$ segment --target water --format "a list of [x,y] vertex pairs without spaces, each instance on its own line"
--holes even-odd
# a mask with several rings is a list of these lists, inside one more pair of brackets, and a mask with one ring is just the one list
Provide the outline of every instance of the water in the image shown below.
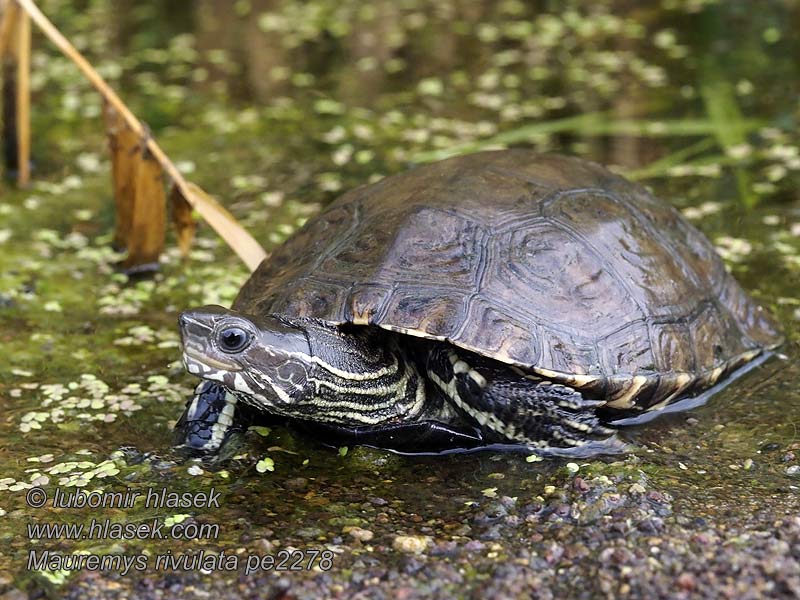
[[[187,306],[230,302],[248,273],[205,227],[187,261],[171,245],[154,280],[131,282],[113,271],[118,258],[109,248],[113,219],[99,100],[44,40],[35,40],[34,186],[24,191],[5,185],[0,203],[0,395],[4,408],[0,462],[0,584],[49,590],[52,596],[88,588],[91,572],[31,572],[25,567],[31,548],[128,554],[224,550],[263,554],[285,548],[332,549],[338,558],[329,580],[314,571],[289,576],[298,597],[354,592],[348,573],[366,573],[420,592],[440,581],[442,595],[463,595],[455,573],[466,583],[516,581],[524,591],[533,585],[507,564],[534,565],[558,542],[568,557],[575,539],[592,551],[581,559],[554,558],[541,573],[540,590],[570,591],[569,580],[587,579],[586,590],[603,591],[601,550],[612,523],[662,519],[664,529],[627,535],[628,549],[648,556],[653,536],[662,536],[663,562],[680,543],[687,523],[702,522],[722,543],[749,534],[754,540],[773,523],[796,513],[800,402],[797,342],[800,313],[800,207],[798,200],[798,42],[790,23],[800,17],[798,2],[763,3],[755,13],[746,4],[666,1],[643,9],[616,2],[342,2],[195,1],[191,5],[91,2],[81,11],[52,0],[42,7],[119,88],[187,176],[218,196],[269,250],[342,191],[418,162],[457,152],[514,143],[583,156],[614,166],[677,206],[714,241],[737,279],[776,314],[788,337],[781,353],[720,392],[705,406],[624,430],[635,451],[605,460],[527,462],[524,455],[487,453],[411,459],[369,449],[332,450],[280,428],[249,434],[236,457],[221,466],[171,462],[172,426],[196,382],[179,365],[176,314]],[[25,504],[28,485],[116,491],[166,486],[173,491],[222,490],[220,509],[39,510]],[[217,540],[29,540],[29,521],[181,519],[221,524]],[[618,595],[666,590],[679,571],[644,567],[609,584]],[[700,557],[693,564],[701,590],[708,573],[728,562]],[[152,569],[126,576],[118,586],[165,576]],[[559,516],[560,534],[534,509],[537,502]],[[209,590],[225,581],[224,571],[200,577]],[[743,565],[768,551],[751,540]],[[674,501],[642,500],[636,485]],[[404,544],[424,544],[426,552],[414,556]],[[585,482],[598,492],[576,492]],[[197,572],[177,578],[185,586]]]

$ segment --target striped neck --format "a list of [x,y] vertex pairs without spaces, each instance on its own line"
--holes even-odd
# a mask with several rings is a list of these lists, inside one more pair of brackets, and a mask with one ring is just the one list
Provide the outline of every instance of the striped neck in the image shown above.
[[309,387],[304,397],[297,399],[287,411],[287,416],[331,423],[373,425],[414,418],[421,413],[425,404],[425,382],[420,376],[413,360],[397,342],[395,336],[372,328],[356,328],[342,329],[324,326],[307,328],[311,352],[309,359],[313,366],[309,371],[308,383]]

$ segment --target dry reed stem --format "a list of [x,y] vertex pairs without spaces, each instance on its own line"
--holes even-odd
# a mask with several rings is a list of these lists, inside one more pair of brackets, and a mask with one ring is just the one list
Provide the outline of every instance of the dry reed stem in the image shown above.
[[[254,270],[266,256],[264,249],[235,219],[230,213],[210,196],[197,186],[186,180],[152,137],[147,137],[147,150],[172,180],[183,196],[240,257],[250,269]],[[89,63],[43,14],[32,0],[14,0],[30,17],[37,26],[79,69],[89,81],[120,116],[127,126],[142,139],[147,136],[146,130],[113,90],[94,69]]]
[[17,22],[17,33],[16,38],[17,44],[16,59],[17,67],[16,90],[16,131],[17,153],[17,184],[21,187],[27,186],[30,181],[30,139],[31,134],[30,123],[30,68],[31,36],[30,17],[23,11],[19,11]]
[[9,48],[9,45],[19,9],[17,5],[12,1],[4,0],[0,0],[0,7],[2,7],[2,21],[0,21],[0,62]]

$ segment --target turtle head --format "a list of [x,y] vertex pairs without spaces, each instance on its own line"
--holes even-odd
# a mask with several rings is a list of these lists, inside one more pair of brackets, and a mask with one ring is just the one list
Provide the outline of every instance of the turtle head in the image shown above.
[[255,317],[217,306],[205,306],[183,312],[179,318],[184,364],[189,372],[204,379],[216,382],[236,393],[277,412],[290,406],[297,400],[307,396],[310,379],[309,373],[313,365],[309,340],[305,328],[277,316]]
[[375,427],[418,416],[425,406],[425,390],[414,363],[396,341],[378,328],[354,326],[344,327],[311,317],[253,316],[215,306],[206,306],[181,313],[179,320],[185,369],[202,379],[177,426],[180,443],[192,452],[218,453],[234,433],[273,415],[329,424],[346,435],[353,426]]

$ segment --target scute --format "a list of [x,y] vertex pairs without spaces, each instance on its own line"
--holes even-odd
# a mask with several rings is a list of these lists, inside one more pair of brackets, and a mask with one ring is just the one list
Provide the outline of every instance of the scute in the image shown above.
[[577,232],[566,230],[557,223],[545,221],[522,223],[506,233],[500,232],[494,237],[492,245],[494,254],[482,294],[491,302],[504,305],[509,313],[515,315],[521,323],[536,322],[548,329],[573,333],[591,329],[600,335],[618,328],[621,318],[632,319],[644,317],[643,310],[631,299],[629,290],[623,281],[607,268],[607,262],[601,254],[587,250],[585,242]]
[[621,407],[633,398],[646,396],[659,403],[699,382],[706,383],[742,363],[750,353],[780,343],[779,329],[728,273],[710,243],[672,207],[594,163],[567,157],[539,155],[526,149],[477,153],[422,166],[346,193],[301,229],[259,266],[240,292],[233,307],[245,313],[311,316],[336,323],[372,324],[402,333],[443,340],[498,360],[543,373],[554,373],[567,383],[576,374],[584,387],[601,389]]

